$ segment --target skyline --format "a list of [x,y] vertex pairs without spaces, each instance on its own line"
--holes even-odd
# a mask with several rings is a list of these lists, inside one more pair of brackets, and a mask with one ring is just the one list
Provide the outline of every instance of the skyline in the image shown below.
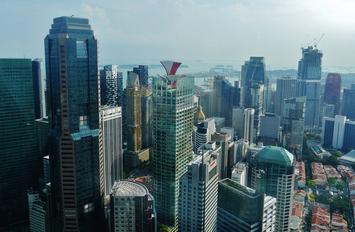
[[[355,2],[348,0],[341,0],[334,3],[328,0],[315,0],[311,2],[303,0],[295,2],[274,0],[270,1],[262,0],[250,2],[243,0],[239,1],[229,0],[218,1],[184,0],[175,1],[171,0],[122,1],[104,0],[96,1],[92,0],[72,2],[66,0],[52,4],[42,0],[25,1],[19,0],[14,1],[4,0],[0,12],[0,25],[3,29],[3,39],[10,42],[0,45],[3,57],[9,57],[44,58],[43,39],[48,32],[48,26],[51,22],[53,16],[72,15],[89,18],[98,41],[100,65],[112,63],[123,64],[138,63],[155,64],[162,59],[172,59],[179,60],[186,64],[203,63],[212,65],[221,64],[230,64],[239,69],[243,62],[251,56],[264,56],[267,68],[297,68],[297,62],[301,57],[300,47],[307,45],[313,40],[325,34],[318,47],[324,52],[323,67],[327,70],[335,67],[350,67],[355,68],[351,61],[352,56],[355,52],[355,47],[348,46],[355,41],[355,30],[350,27],[355,21],[351,11],[355,6]],[[13,15],[22,15],[22,17],[16,17],[6,20]]]

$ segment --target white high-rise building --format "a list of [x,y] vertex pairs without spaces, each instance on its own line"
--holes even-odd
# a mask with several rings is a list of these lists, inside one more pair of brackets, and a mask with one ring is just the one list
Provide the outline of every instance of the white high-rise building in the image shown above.
[[345,124],[346,120],[346,116],[336,115],[334,119],[334,125],[333,134],[332,147],[336,149],[341,149],[343,146],[344,138]]
[[218,170],[218,159],[219,153],[208,150],[201,155],[196,156],[188,165],[188,171],[180,180],[180,186],[181,188],[179,200],[179,231],[186,232],[199,231],[212,232],[216,230],[217,210],[217,204]]
[[255,110],[252,108],[248,108],[244,110],[244,131],[243,135],[244,139],[248,140],[250,144],[253,143],[254,139],[254,118]]
[[101,124],[103,144],[104,160],[104,182],[105,196],[109,195],[114,182],[120,180],[123,176],[123,162],[122,139],[122,118],[121,107],[113,107],[105,106],[100,109],[101,117]]
[[243,162],[238,162],[233,168],[232,172],[232,176],[231,179],[242,185],[247,186],[247,173],[248,169],[247,167],[247,163]]

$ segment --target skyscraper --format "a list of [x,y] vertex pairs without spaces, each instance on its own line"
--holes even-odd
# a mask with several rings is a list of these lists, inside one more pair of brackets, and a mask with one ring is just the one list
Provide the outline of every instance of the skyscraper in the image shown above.
[[321,60],[323,55],[322,52],[315,47],[310,46],[302,49],[302,57],[298,64],[298,71],[297,96],[306,96],[305,121],[305,126],[311,129],[318,126],[320,121],[320,104],[321,88],[320,84],[321,76]]
[[176,75],[176,71],[181,63],[165,61],[162,63],[168,75],[153,77],[153,140],[153,165],[155,185],[155,197],[159,222],[170,227],[172,231],[177,231],[178,207],[178,199],[180,191],[179,186],[179,181],[181,177],[187,170],[187,164],[192,160],[192,145],[191,140],[193,125],[193,109],[194,111],[193,98],[194,80],[191,76]]
[[294,98],[284,99],[284,106],[282,116],[282,123],[284,146],[294,154],[297,158],[301,158],[303,148],[304,126],[304,121],[305,101],[305,97],[298,97]]
[[117,65],[105,65],[101,71],[100,69],[100,87],[101,101],[101,105],[118,106],[122,106],[123,84],[123,80],[122,73],[118,72],[118,68]]
[[260,117],[260,128],[259,139],[265,144],[269,143],[273,144],[277,144],[279,140],[280,134],[280,116],[270,113],[266,113]]
[[137,74],[131,71],[129,71],[127,75],[126,99],[126,111],[127,115],[126,120],[128,132],[127,140],[128,150],[131,151],[137,151],[141,150],[141,140],[142,136],[141,131],[141,95],[139,79]]
[[139,78],[139,82],[141,87],[147,88],[148,86],[148,80],[149,76],[148,71],[148,66],[144,65],[138,65],[140,66],[136,67],[133,68],[133,72],[137,74]]
[[105,196],[109,195],[112,187],[115,181],[118,181],[123,178],[123,161],[122,138],[122,116],[121,107],[115,107],[103,106],[100,110],[102,133],[103,148],[104,158],[104,178],[105,192]]
[[143,185],[138,183],[127,181],[119,181],[114,183],[110,196],[110,232],[134,231],[139,232],[157,232],[157,220],[155,208],[155,202],[153,196],[149,192],[147,188]]
[[51,172],[52,199],[54,206],[51,217],[58,231],[98,231],[100,227],[100,195],[104,195],[103,172],[98,164],[103,163],[102,145],[99,130],[99,106],[97,42],[87,19],[74,17],[58,17],[53,20],[53,24],[45,40],[47,86],[49,102],[49,124],[51,149],[50,154]]
[[232,122],[232,112],[231,110],[233,106],[233,90],[234,88],[228,80],[223,76],[215,76],[214,79],[213,83],[214,95],[214,116],[221,117],[225,118],[225,122],[227,126],[231,126]]
[[44,100],[43,92],[43,86],[41,74],[41,60],[39,59],[34,59],[32,62],[32,68],[33,84],[34,104],[35,114],[35,118],[38,119],[44,117],[45,112],[44,111],[43,107],[45,103],[43,100]]
[[264,195],[264,194],[242,185],[230,179],[224,179],[218,183],[218,212],[217,231],[230,232],[267,232],[274,231],[275,227],[276,199],[272,197]]
[[250,144],[254,142],[254,137],[255,139],[254,133],[255,135],[254,128],[254,123],[255,111],[253,108],[248,108],[244,110],[244,119],[243,124],[244,122],[243,131],[243,138],[247,140]]
[[25,206],[27,201],[26,193],[28,188],[36,185],[41,163],[41,157],[38,152],[36,134],[34,122],[35,120],[32,67],[31,59],[0,59],[0,94],[1,98],[0,105],[0,200],[0,228],[25,219],[27,210]]
[[284,99],[285,99],[297,96],[296,95],[296,84],[297,80],[290,77],[283,77],[285,78],[281,78],[277,79],[276,89],[275,104],[275,113],[280,116],[282,115],[284,103]]
[[342,114],[344,115],[351,120],[355,121],[355,84],[352,84],[350,89],[344,89],[343,94],[343,95]]
[[324,97],[324,103],[334,105],[335,110],[333,113],[334,115],[339,114],[340,107],[340,103],[341,83],[341,78],[340,74],[336,73],[328,73],[325,86]]
[[241,107],[248,108],[252,108],[255,110],[254,125],[255,130],[256,128],[256,133],[258,133],[259,123],[259,118],[261,114],[262,114],[264,110],[263,106],[264,102],[264,87],[267,82],[265,72],[265,65],[263,57],[250,57],[250,60],[245,62],[246,63],[242,66],[241,75]]
[[200,231],[211,232],[216,231],[217,213],[217,203],[218,171],[218,165],[219,153],[211,152],[208,149],[204,154],[202,150],[200,155],[195,156],[193,160],[188,165],[188,171],[180,178],[180,187],[181,187],[179,203],[179,231]]
[[197,154],[198,148],[205,143],[211,141],[211,137],[216,131],[214,118],[209,118],[197,124],[196,128],[193,133],[193,143],[194,141],[193,148],[195,153]]
[[141,86],[141,121],[142,141],[142,148],[147,148],[152,146],[152,119],[153,109],[152,96],[152,92],[150,88],[144,87]]
[[290,220],[292,209],[292,205],[294,182],[294,169],[293,164],[294,160],[294,156],[284,148],[271,146],[267,146],[255,154],[252,159],[250,164],[251,170],[251,187],[257,191],[276,198],[277,201],[276,206],[276,231],[289,231]]

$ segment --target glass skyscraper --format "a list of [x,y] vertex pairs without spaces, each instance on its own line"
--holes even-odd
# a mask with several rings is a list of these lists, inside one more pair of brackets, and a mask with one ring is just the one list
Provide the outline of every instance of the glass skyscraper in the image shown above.
[[137,74],[139,78],[139,82],[141,87],[148,87],[148,77],[149,79],[148,70],[148,66],[144,65],[139,65],[138,67],[134,67],[133,70],[133,72]]
[[179,63],[171,62],[162,62],[166,69],[168,75],[153,77],[153,163],[155,188],[155,197],[158,216],[158,221],[170,227],[172,231],[177,231],[178,212],[179,180],[183,174],[187,171],[187,164],[192,160],[192,146],[191,139],[193,127],[193,109],[194,111],[193,98],[194,80],[191,76],[174,75]]
[[60,17],[54,19],[52,26],[45,40],[45,49],[49,116],[50,152],[51,172],[52,202],[53,208],[51,217],[52,223],[58,231],[98,231],[103,227],[99,227],[100,193],[104,193],[103,171],[99,169],[99,163],[103,163],[101,136],[99,132],[99,107],[97,41],[87,19],[72,17]]
[[123,80],[122,73],[118,72],[118,68],[117,65],[105,65],[101,71],[100,69],[100,81],[101,105],[116,106],[122,106],[123,84]]
[[6,226],[16,222],[24,220],[26,215],[27,196],[26,196],[28,188],[36,185],[41,163],[41,158],[37,149],[37,142],[34,123],[35,117],[32,69],[32,64],[30,59],[0,59],[0,156],[0,230]]

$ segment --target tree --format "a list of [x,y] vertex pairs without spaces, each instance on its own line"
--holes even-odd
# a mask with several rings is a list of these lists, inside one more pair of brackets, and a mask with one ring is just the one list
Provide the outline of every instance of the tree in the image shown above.
[[308,196],[308,200],[311,204],[312,203],[315,201],[315,195],[313,193],[309,193]]
[[307,186],[312,189],[314,189],[316,186],[316,182],[314,180],[310,179],[311,180],[307,180]]
[[336,186],[335,186],[338,190],[343,191],[346,185],[344,181],[343,180],[339,180],[336,184]]
[[161,224],[160,227],[160,232],[169,232],[169,230],[168,226],[167,226],[163,224]]
[[331,178],[327,178],[329,179],[327,180],[330,187],[335,187],[337,182],[336,178],[332,177],[329,177]]

